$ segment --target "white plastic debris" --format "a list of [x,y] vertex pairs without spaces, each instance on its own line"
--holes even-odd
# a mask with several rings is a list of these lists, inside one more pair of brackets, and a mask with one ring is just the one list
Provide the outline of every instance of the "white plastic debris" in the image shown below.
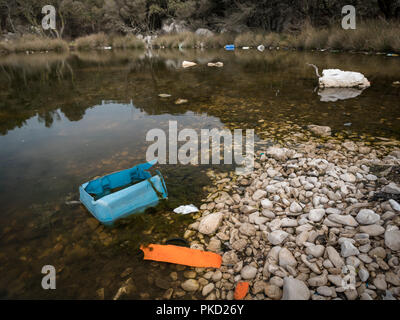
[[192,67],[193,66],[197,65],[196,63],[188,61],[183,61],[182,66],[184,68]]
[[322,76],[319,80],[319,86],[322,87],[339,88],[337,87],[344,88],[352,88],[350,87],[366,88],[370,86],[370,83],[363,74],[356,72],[347,71],[343,71],[338,69],[326,69],[322,71]]
[[265,50],[265,46],[263,45],[259,45],[257,48],[257,50],[262,52],[263,51]]
[[106,46],[102,49],[106,50],[110,50],[113,48],[110,46]]
[[214,63],[210,62],[207,64],[209,67],[223,67],[223,62],[218,62]]
[[247,50],[251,48],[247,46],[245,46],[241,48],[244,50]]
[[174,213],[183,214],[188,214],[192,213],[197,212],[199,211],[197,207],[192,204],[188,205],[182,205],[172,211],[176,212]]
[[369,87],[370,83],[364,75],[358,72],[347,71],[343,71],[339,69],[326,69],[322,71],[322,75],[321,77],[318,71],[318,67],[312,64],[307,65],[314,67],[316,74],[319,79],[319,88],[352,88],[356,87],[362,89]]

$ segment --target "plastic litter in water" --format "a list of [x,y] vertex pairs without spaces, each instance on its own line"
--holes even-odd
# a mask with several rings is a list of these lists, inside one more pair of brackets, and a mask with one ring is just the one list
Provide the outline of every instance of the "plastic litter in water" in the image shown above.
[[228,44],[230,45],[225,45],[225,49],[228,50],[234,50],[235,49],[235,45],[233,44]]
[[185,68],[191,67],[197,65],[196,63],[188,61],[183,61],[182,63],[182,67]]
[[265,46],[263,45],[259,45],[257,48],[257,50],[262,52],[263,51],[265,50]]
[[237,300],[241,300],[247,295],[249,288],[249,283],[247,282],[241,282],[237,283],[234,294],[234,299]]
[[141,245],[140,249],[144,252],[144,260],[152,260],[161,262],[165,262],[189,266],[196,267],[205,267],[220,268],[222,261],[222,257],[216,253],[203,251],[201,250],[178,246],[172,245],[167,245],[151,244],[146,247]]
[[212,67],[223,67],[223,63],[222,62],[218,62],[214,63],[210,62],[207,64],[207,66]]
[[178,214],[188,214],[192,213],[197,212],[199,211],[197,207],[192,204],[188,205],[182,205],[175,209],[173,211]]
[[85,183],[79,187],[80,196],[80,200],[85,207],[90,211],[97,220],[106,225],[111,225],[117,220],[128,216],[132,214],[144,212],[147,208],[156,206],[161,199],[165,199],[168,195],[164,179],[159,171],[156,171],[156,175],[152,176],[147,170],[157,163],[157,159],[152,161],[132,167],[132,168],[113,173]]

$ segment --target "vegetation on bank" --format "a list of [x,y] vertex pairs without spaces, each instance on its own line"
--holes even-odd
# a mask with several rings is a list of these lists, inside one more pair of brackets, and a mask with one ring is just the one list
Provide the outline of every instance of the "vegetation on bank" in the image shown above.
[[109,36],[103,33],[99,33],[77,38],[74,42],[76,48],[81,51],[97,49],[102,49],[105,47],[111,47],[117,49],[144,49],[145,45],[144,41],[138,38],[134,35],[118,36]]
[[307,22],[300,33],[283,33],[265,32],[261,31],[257,32],[246,32],[238,34],[217,34],[210,37],[200,36],[190,32],[175,34],[162,35],[155,39],[151,44],[156,47],[175,48],[220,48],[227,44],[234,44],[238,47],[248,46],[255,47],[262,45],[266,47],[279,47],[294,48],[302,50],[323,49],[328,49],[350,51],[396,52],[400,52],[400,23],[393,22],[389,23],[383,20],[372,20],[358,24],[356,30],[345,30],[338,26],[333,26],[325,28],[314,28]]
[[25,35],[13,41],[0,41],[0,53],[7,53],[30,52],[32,51],[37,52],[53,51],[58,52],[66,52],[70,49],[67,41],[61,39],[55,38],[42,37],[31,35]]
[[[253,48],[263,44],[266,48],[272,47],[291,48],[302,50],[320,50],[324,49],[348,51],[389,52],[400,52],[400,23],[394,22],[389,23],[383,20],[372,20],[359,23],[355,30],[345,30],[338,26],[333,26],[325,28],[313,28],[310,23],[306,23],[300,33],[279,33],[260,31],[237,33],[218,33],[211,36],[199,35],[193,32],[186,32],[165,34],[152,39],[151,44],[152,48],[167,48],[171,49],[184,48],[222,48],[227,44],[234,44],[238,47],[248,46]],[[69,45],[81,51],[109,48],[118,49],[143,49],[146,45],[144,41],[132,34],[124,36],[118,35],[108,35],[101,32],[78,38],[69,44],[62,39],[28,35],[13,41],[0,41],[0,52],[5,53],[40,51],[51,51],[64,52],[69,50]]]

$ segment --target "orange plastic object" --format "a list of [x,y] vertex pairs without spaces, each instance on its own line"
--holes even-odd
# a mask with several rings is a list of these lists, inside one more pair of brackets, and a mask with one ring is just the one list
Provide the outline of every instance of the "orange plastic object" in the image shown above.
[[146,247],[142,246],[140,248],[144,253],[144,260],[152,260],[177,264],[196,267],[209,267],[220,268],[222,261],[222,257],[216,253],[210,252],[178,246],[172,245],[167,245],[151,244]]
[[236,300],[240,300],[244,298],[247,294],[249,289],[249,283],[247,282],[239,282],[238,284],[237,282],[236,288],[234,294],[234,299]]

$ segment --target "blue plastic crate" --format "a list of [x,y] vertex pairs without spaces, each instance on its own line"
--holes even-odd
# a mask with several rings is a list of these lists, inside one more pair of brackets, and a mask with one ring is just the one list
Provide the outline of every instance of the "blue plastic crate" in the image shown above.
[[[132,214],[144,212],[147,208],[156,206],[161,199],[166,199],[168,195],[166,185],[161,173],[157,170],[156,175],[152,176],[148,171],[157,161],[156,159],[147,163],[140,164],[132,168],[113,173],[85,183],[79,187],[80,196],[80,200],[85,207],[90,211],[97,220],[106,225],[111,225],[117,220],[128,216]],[[116,188],[118,191],[113,192]]]

